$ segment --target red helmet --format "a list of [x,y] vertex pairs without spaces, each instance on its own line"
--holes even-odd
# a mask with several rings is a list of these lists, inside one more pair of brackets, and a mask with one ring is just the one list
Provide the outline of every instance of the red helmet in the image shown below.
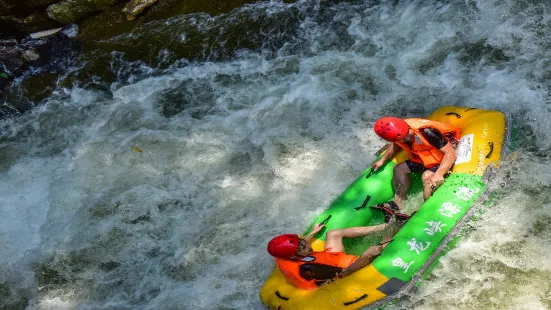
[[405,137],[409,131],[409,127],[407,123],[402,119],[394,117],[383,117],[375,122],[374,131],[382,138],[390,142],[396,142]]
[[268,243],[267,250],[269,254],[275,257],[282,258],[289,258],[295,256],[297,250],[299,245],[299,239],[298,235],[294,234],[285,234],[275,237]]

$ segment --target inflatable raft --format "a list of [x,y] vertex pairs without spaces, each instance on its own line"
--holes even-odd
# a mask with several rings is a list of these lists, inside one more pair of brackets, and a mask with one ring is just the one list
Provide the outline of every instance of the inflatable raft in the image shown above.
[[[461,129],[461,137],[457,150],[457,159],[451,174],[446,181],[414,214],[372,264],[346,277],[310,290],[299,289],[289,282],[276,267],[260,291],[260,298],[269,308],[281,310],[294,309],[355,309],[383,304],[402,296],[424,275],[429,273],[436,260],[441,256],[464,222],[471,217],[473,205],[485,191],[484,173],[498,166],[508,138],[507,122],[504,114],[498,111],[445,106],[431,114],[428,119],[448,123]],[[384,219],[382,212],[370,207],[393,199],[394,194],[391,183],[394,165],[407,159],[406,154],[402,151],[372,175],[369,168],[334,201],[327,210],[312,222],[305,234],[309,233],[313,225],[328,219],[326,227],[311,240],[314,251],[323,251],[326,231],[334,229],[381,224]],[[360,256],[368,247],[380,241],[367,238],[345,239],[346,253]],[[418,180],[420,175],[414,175]]]

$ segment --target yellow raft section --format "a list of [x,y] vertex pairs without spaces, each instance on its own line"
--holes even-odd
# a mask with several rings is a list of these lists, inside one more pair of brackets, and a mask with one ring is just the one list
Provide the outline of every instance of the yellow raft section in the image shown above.
[[[389,279],[379,272],[372,264],[351,275],[313,290],[303,290],[297,288],[287,281],[277,267],[274,270],[260,291],[260,297],[264,304],[273,309],[281,310],[296,309],[358,309],[388,297],[377,289]],[[463,157],[471,158],[469,161],[458,163],[454,166],[453,173],[464,173],[482,175],[489,165],[497,167],[501,158],[502,144],[494,145],[492,141],[503,141],[505,135],[506,125],[505,115],[501,112],[463,107],[443,106],[426,118],[433,120],[448,123],[461,129],[462,141],[466,137],[473,140],[467,142],[468,146]],[[315,251],[323,251],[325,242],[321,240],[314,240],[311,245]],[[403,151],[392,160],[400,163],[408,157]]]

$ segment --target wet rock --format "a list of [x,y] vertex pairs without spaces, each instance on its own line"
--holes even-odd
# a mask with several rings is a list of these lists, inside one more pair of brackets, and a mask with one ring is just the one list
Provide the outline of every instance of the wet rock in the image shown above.
[[23,51],[22,56],[23,60],[28,62],[32,62],[37,60],[41,57],[40,56],[35,50],[29,49],[31,50],[27,50]]
[[90,17],[82,21],[79,25],[80,29],[79,40],[86,43],[84,45],[89,45],[94,44],[95,41],[101,41],[117,35],[130,32],[140,24],[138,23],[129,23],[122,12],[125,4],[119,4],[99,14]]
[[75,38],[79,33],[79,28],[77,24],[70,24],[72,25],[67,25],[63,27],[62,26],[61,33],[65,34],[68,38]]
[[21,29],[26,25],[22,20],[29,16],[42,13],[42,11],[47,5],[60,0],[0,0],[0,16],[6,21],[8,16],[11,24]]
[[[3,73],[0,73],[0,101],[5,101],[6,97],[7,97],[7,93],[5,90],[9,85],[11,82],[11,80],[5,72],[1,72]],[[16,109],[8,105],[4,104],[0,106],[0,119],[1,119],[15,115],[19,113],[20,112]]]
[[[73,51],[77,51],[79,47],[78,43],[72,39],[78,32],[78,27],[75,25],[68,25],[61,28],[52,35],[42,37],[38,40],[33,40],[32,36],[24,40],[23,39],[24,45],[28,47],[27,50],[31,49],[36,51],[40,57],[39,59],[31,63],[32,66],[46,66],[49,71],[58,71],[66,65],[62,63],[64,60],[74,55]],[[40,37],[36,33],[35,36]]]
[[[186,15],[192,10],[206,9],[207,4],[188,1],[183,2],[189,7],[178,4],[170,6],[160,1],[138,19],[144,23],[126,23],[126,25],[136,25],[132,31],[121,31],[119,27],[108,27],[103,24],[96,27],[97,23],[96,17],[90,19],[79,38],[87,44],[82,48],[86,51],[95,50],[104,53],[120,52],[126,61],[141,61],[152,67],[166,67],[181,59],[196,60],[206,59],[211,60],[222,60],[231,59],[239,49],[257,50],[264,44],[269,43],[272,48],[276,50],[285,43],[287,39],[294,35],[300,15],[293,10],[260,16],[252,16],[245,10],[229,15],[222,14],[215,18],[205,14],[199,14],[192,16]],[[180,15],[175,13],[184,10],[184,15],[171,19],[169,23],[162,21],[153,21],[145,23],[154,14],[156,18],[162,16],[158,9],[162,7],[164,9],[171,8],[163,14]],[[268,35],[257,30],[267,28],[272,29]],[[218,8],[230,9],[217,0]],[[191,44],[187,42],[200,42],[200,44]],[[101,71],[97,76],[102,76]]]
[[0,41],[0,67],[4,73],[11,77],[19,74],[26,68],[23,68],[25,64],[21,58],[22,49],[18,45],[17,40],[13,39],[9,40],[4,40]]
[[18,51],[17,55],[10,55],[6,57],[1,57],[2,61],[3,68],[2,68],[4,73],[6,73],[9,77],[13,77],[21,74],[27,67],[24,62],[20,57],[21,54]]
[[22,24],[20,26],[22,30],[26,33],[31,33],[40,31],[45,29],[49,29],[56,28],[61,26],[61,24],[57,22],[50,19],[42,13],[37,12],[28,16],[22,20]]
[[46,12],[48,17],[61,23],[68,24],[77,22],[84,18],[99,12],[105,11],[122,0],[65,0],[61,2],[53,4],[47,7]]
[[12,85],[10,87],[7,94],[7,100],[13,108],[14,108],[19,112],[24,112],[32,108],[35,104],[40,102],[52,94],[52,93],[55,88],[58,74],[54,73],[49,73],[45,74],[37,75],[25,77],[22,81]]
[[23,4],[27,7],[30,8],[34,9],[37,8],[41,8],[45,7],[50,4],[55,2],[58,0],[25,0]]
[[7,20],[0,18],[0,36],[3,40],[7,40],[11,39],[20,40],[24,38],[25,37],[25,33],[18,27],[13,24],[8,20]]
[[[0,24],[8,25],[11,28],[18,29],[20,32],[21,30],[21,25],[23,24],[23,20],[22,19],[17,17],[14,15],[9,15],[5,16],[0,16]],[[3,29],[2,32],[4,32]]]
[[[20,74],[24,69],[25,64],[21,58],[21,51],[17,47],[17,42],[14,38],[10,40],[4,40],[0,41],[0,100],[5,100],[7,93],[5,90],[10,84],[16,74]],[[11,109],[10,108],[1,110],[0,115],[11,115]]]
[[[248,3],[254,3],[261,0],[236,0],[232,1],[222,0],[214,0],[210,1],[198,0],[163,0],[150,7],[139,16],[140,21],[145,23],[169,18],[181,15],[203,12],[213,16],[229,12]],[[128,23],[125,17],[121,12],[124,8],[123,3],[120,8],[117,6],[109,9],[101,13],[90,17],[80,23],[81,32],[78,39],[87,43],[89,47],[104,49],[103,42],[113,37],[126,33],[130,33],[140,26],[140,23]],[[117,48],[108,47],[111,51]],[[160,46],[156,42],[154,46]],[[146,54],[152,54],[148,50]],[[96,40],[99,45],[101,46],[96,46]]]
[[124,7],[123,11],[126,15],[129,21],[133,20],[139,15],[143,12],[143,10],[157,2],[159,0],[132,0]]
[[11,11],[15,5],[14,3],[11,3],[11,1],[4,0],[0,0],[0,15],[11,15]]
[[78,26],[69,25],[58,29],[42,32],[42,35],[34,34],[41,39],[33,39],[32,35],[18,42],[14,39],[0,41],[0,100],[7,100],[11,106],[7,109],[0,111],[0,117],[12,115],[14,110],[18,112],[24,112],[51,94],[56,85],[58,73],[64,70],[70,63],[66,60],[71,58],[78,46],[70,37],[74,37],[78,32]]
[[48,5],[55,2],[59,2],[59,0],[0,0],[0,12],[6,9],[13,13],[17,15],[23,15],[28,14],[34,10],[46,7]]

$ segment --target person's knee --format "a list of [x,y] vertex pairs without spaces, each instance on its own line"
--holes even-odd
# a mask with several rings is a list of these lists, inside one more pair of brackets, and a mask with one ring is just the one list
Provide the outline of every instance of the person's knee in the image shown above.
[[327,239],[333,239],[342,238],[342,230],[336,229],[335,230],[331,230],[327,232]]
[[394,166],[393,171],[395,175],[406,175],[410,173],[410,171],[406,163],[404,162],[401,163]]

